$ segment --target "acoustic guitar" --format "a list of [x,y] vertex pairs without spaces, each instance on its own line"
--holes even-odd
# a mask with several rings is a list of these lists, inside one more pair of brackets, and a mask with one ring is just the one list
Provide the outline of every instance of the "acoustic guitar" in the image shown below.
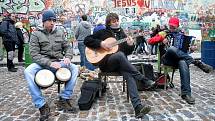
[[86,47],[85,51],[86,57],[89,62],[93,64],[99,63],[106,55],[112,54],[117,52],[119,47],[118,48],[118,44],[122,43],[126,41],[126,37],[125,39],[118,40],[118,41],[114,38],[112,37],[110,37],[104,40],[105,42],[106,43],[110,45],[111,45],[111,49],[109,50],[108,51],[102,48],[94,49]]

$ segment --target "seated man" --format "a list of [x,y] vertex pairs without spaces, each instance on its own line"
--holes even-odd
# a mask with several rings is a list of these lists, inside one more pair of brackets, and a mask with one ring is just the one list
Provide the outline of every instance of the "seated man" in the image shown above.
[[122,28],[119,27],[119,19],[118,15],[114,13],[111,13],[107,15],[106,20],[106,28],[98,31],[96,32],[92,35],[86,37],[84,43],[87,47],[94,49],[102,49],[102,51],[108,51],[112,49],[111,43],[108,43],[108,41],[103,41],[109,38],[115,38],[117,42],[117,40],[126,38],[125,40],[128,42],[121,43],[119,46],[119,51],[116,52],[112,54],[106,56],[99,62],[95,65],[98,65],[100,69],[104,72],[120,72],[127,81],[128,88],[130,97],[133,107],[135,111],[135,116],[140,119],[143,115],[148,113],[151,109],[150,107],[145,104],[145,105],[142,104],[139,96],[138,93],[136,82],[136,80],[140,80],[144,82],[146,88],[149,87],[153,86],[154,82],[146,78],[139,72],[137,70],[128,60],[126,56],[132,52],[134,47],[133,43],[133,39],[131,37],[127,37]]
[[53,72],[62,67],[66,67],[70,70],[72,74],[71,78],[67,81],[65,85],[65,89],[60,93],[59,98],[59,106],[60,104],[62,110],[70,111],[74,111],[74,108],[72,108],[70,102],[69,104],[69,100],[72,96],[78,74],[78,67],[75,65],[71,63],[72,53],[72,49],[69,44],[64,38],[64,34],[63,31],[58,30],[55,26],[56,16],[52,10],[45,10],[42,15],[43,27],[32,33],[30,41],[30,54],[32,58],[34,63],[33,63],[26,68],[24,72],[25,78],[27,80],[30,93],[31,96],[36,108],[40,108],[39,109],[41,115],[40,120],[47,120],[50,114],[50,109],[43,96],[40,89],[34,81],[36,73],[44,68],[53,71]]
[[179,19],[174,17],[171,17],[169,21],[169,29],[168,35],[170,35],[170,38],[168,39],[172,40],[172,42],[168,42],[170,41],[166,39],[166,33],[164,32],[160,32],[154,37],[149,39],[148,42],[150,44],[155,44],[159,42],[163,42],[165,44],[170,44],[170,47],[164,52],[162,50],[162,53],[165,53],[162,57],[163,63],[166,65],[175,66],[179,68],[180,75],[181,81],[181,97],[189,104],[195,104],[195,100],[191,95],[190,77],[189,66],[192,63],[196,66],[203,70],[204,72],[209,73],[211,69],[211,67],[197,60],[195,60],[190,56],[188,52],[189,48],[192,50],[195,47],[191,46],[191,47],[188,46],[189,36],[186,36],[178,31],[179,23]]

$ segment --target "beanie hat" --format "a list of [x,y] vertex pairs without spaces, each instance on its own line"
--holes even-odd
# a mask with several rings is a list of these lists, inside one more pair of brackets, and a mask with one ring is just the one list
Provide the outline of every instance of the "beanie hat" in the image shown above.
[[42,15],[42,22],[44,22],[48,20],[56,20],[56,16],[54,12],[55,11],[49,10],[45,10]]
[[179,19],[175,17],[173,17],[169,19],[169,25],[176,27],[179,27]]

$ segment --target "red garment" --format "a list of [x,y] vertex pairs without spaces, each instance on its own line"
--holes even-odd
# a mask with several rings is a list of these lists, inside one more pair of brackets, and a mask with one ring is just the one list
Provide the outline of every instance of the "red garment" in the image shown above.
[[150,44],[156,44],[163,41],[165,38],[162,36],[158,34],[157,35],[149,39],[148,42]]
[[169,23],[169,25],[177,27],[179,27],[179,19],[175,17],[171,17],[173,18],[170,18]]

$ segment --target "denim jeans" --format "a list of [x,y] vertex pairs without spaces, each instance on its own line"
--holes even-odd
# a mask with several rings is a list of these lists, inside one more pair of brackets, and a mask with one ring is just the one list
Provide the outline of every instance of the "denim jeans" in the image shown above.
[[[24,72],[25,79],[27,80],[28,85],[31,97],[32,97],[32,100],[35,105],[36,108],[41,108],[46,102],[45,103],[45,99],[42,95],[42,93],[40,87],[38,86],[37,85],[34,80],[37,72],[42,69],[44,69],[45,68],[35,63],[33,63],[27,67]],[[76,83],[77,78],[79,71],[77,66],[73,64],[71,64],[68,66],[61,62],[61,67],[65,67],[67,68],[71,71],[72,75],[70,79],[65,84],[65,88],[64,90],[60,92],[59,96],[65,99],[70,99],[70,98],[72,95],[74,87]],[[53,72],[54,71],[50,69],[50,71],[51,71]]]
[[81,60],[80,64],[81,66],[85,66],[86,68],[90,70],[94,70],[96,67],[91,64],[86,58],[85,51],[85,46],[83,42],[84,41],[78,41],[78,47],[80,54],[80,60]]
[[167,66],[168,65],[174,66],[171,64],[176,64],[175,67],[176,65],[179,69],[181,82],[181,94],[184,95],[191,95],[190,78],[190,73],[189,66],[193,61],[193,59],[189,54],[182,51],[174,47],[169,47],[167,50],[166,54],[164,56],[164,62]]

